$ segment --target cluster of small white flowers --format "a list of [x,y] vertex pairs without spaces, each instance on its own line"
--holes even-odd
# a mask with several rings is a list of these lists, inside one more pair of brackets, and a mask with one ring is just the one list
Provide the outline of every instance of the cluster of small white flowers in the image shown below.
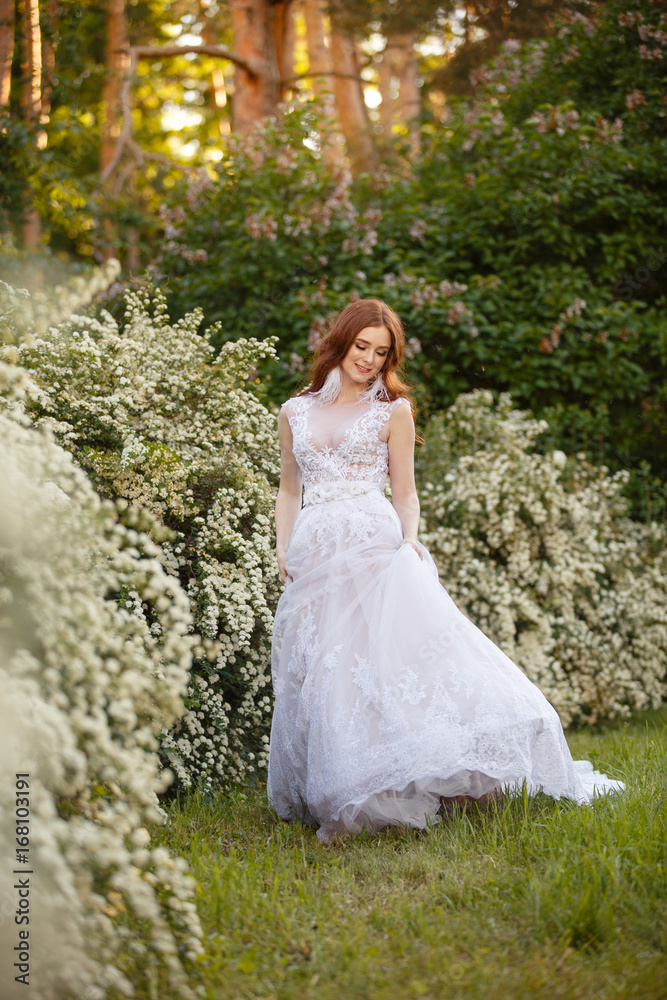
[[423,540],[432,552],[445,586],[464,611],[511,657],[543,691],[559,713],[564,724],[627,716],[630,711],[659,707],[667,692],[667,530],[657,524],[643,525],[629,519],[621,492],[627,476],[590,465],[581,454],[570,460],[561,452],[542,454],[535,450],[536,439],[547,425],[511,408],[511,400],[504,394],[495,407],[490,392],[480,391],[461,396],[447,414],[429,425],[425,453],[421,460]]
[[0,330],[7,324],[7,333],[21,332],[25,335],[44,332],[48,327],[68,317],[74,312],[92,302],[98,294],[107,290],[113,283],[120,273],[120,265],[117,259],[111,259],[102,266],[86,276],[78,276],[70,280],[67,285],[59,285],[47,291],[39,291],[30,295],[24,290],[15,290],[0,280],[0,292],[3,307]]
[[217,358],[206,336],[200,335],[201,311],[196,311],[172,324],[162,294],[143,292],[126,295],[126,314],[122,328],[103,310],[99,320],[77,315],[39,335],[23,340],[12,348],[40,388],[41,396],[28,407],[34,420],[47,425],[89,474],[100,493],[148,510],[171,536],[160,545],[160,558],[165,569],[179,579],[190,599],[194,632],[202,638],[196,647],[186,712],[176,728],[162,735],[162,750],[183,784],[224,784],[251,776],[267,762],[263,738],[270,724],[270,706],[264,698],[268,689],[272,612],[280,588],[274,552],[272,510],[279,465],[274,415],[259,402],[250,383],[262,358],[274,355],[274,343],[240,340],[226,344]]
[[115,504],[100,499],[86,475],[46,428],[31,427],[25,408],[42,396],[22,369],[0,362],[0,605],[0,752],[6,776],[0,786],[0,845],[6,861],[16,853],[14,791],[9,774],[28,773],[30,811],[28,864],[6,863],[0,874],[0,897],[16,899],[14,868],[38,871],[31,883],[30,933],[49,962],[32,963],[30,985],[37,1000],[74,996],[102,1000],[110,993],[131,996],[148,964],[162,966],[170,980],[172,995],[193,1000],[188,968],[202,950],[202,931],[194,902],[195,886],[183,861],[152,845],[145,825],[164,820],[157,796],[170,782],[157,754],[159,731],[174,724],[183,712],[191,659],[191,617],[188,600],[178,582],[162,568],[159,548],[142,529],[142,516],[126,511],[124,523]]

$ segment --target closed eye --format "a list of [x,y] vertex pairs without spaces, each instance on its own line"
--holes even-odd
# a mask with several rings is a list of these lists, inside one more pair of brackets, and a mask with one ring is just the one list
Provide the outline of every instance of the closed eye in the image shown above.
[[[386,357],[389,351],[382,349],[375,352],[377,354],[381,357]],[[356,344],[356,348],[363,351],[367,345],[358,343]]]

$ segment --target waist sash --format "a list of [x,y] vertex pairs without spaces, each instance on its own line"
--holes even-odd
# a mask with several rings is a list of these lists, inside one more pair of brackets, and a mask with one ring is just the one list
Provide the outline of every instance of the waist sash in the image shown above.
[[306,488],[304,492],[303,506],[322,503],[334,500],[342,500],[368,493],[374,490],[382,494],[382,487],[377,483],[370,481],[361,481],[342,480],[322,483]]

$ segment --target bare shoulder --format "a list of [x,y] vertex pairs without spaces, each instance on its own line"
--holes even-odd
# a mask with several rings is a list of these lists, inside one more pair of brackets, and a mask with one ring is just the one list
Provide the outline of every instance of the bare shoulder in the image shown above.
[[407,426],[414,423],[412,413],[410,402],[406,397],[399,397],[390,404],[390,421],[394,426],[401,425]]
[[400,397],[391,403],[391,412],[388,424],[388,437],[394,434],[401,437],[406,436],[414,436],[414,423],[411,406],[408,399],[404,397]]
[[284,422],[294,416],[298,409],[302,397],[296,396],[295,397],[291,397],[281,404],[279,415],[279,420]]
[[291,406],[292,401],[291,399],[282,404],[278,416],[278,421],[277,423],[279,436],[281,440],[288,440],[292,437],[291,418],[294,412]]

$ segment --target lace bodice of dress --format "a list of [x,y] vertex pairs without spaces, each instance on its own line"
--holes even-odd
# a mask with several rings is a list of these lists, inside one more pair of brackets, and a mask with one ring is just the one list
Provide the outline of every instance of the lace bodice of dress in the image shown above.
[[288,400],[284,405],[293,435],[293,452],[302,473],[304,488],[304,505],[328,499],[338,499],[375,489],[382,490],[388,473],[387,429],[390,417],[397,406],[410,404],[406,400],[358,402],[350,405],[333,404],[323,405],[313,396],[299,396]]

